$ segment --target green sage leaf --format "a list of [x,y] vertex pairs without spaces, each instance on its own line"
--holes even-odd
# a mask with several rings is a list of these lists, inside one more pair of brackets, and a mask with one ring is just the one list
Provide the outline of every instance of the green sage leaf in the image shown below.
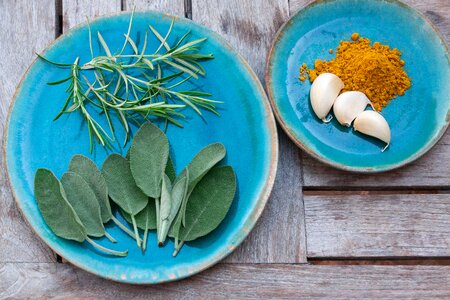
[[105,161],[102,168],[102,173],[105,179],[108,189],[109,196],[118,206],[131,215],[136,215],[148,204],[148,197],[139,189],[134,180],[131,171],[129,162],[121,156],[116,154],[111,154]]
[[47,169],[39,169],[36,171],[34,185],[35,195],[39,209],[46,223],[55,234],[61,238],[83,242],[86,237],[86,230],[72,207],[66,198],[63,186],[51,171]]
[[167,161],[167,164],[165,170],[165,174],[167,175],[171,182],[174,182],[177,176],[176,177],[176,173],[174,165],[172,160],[170,156],[170,154]]
[[[139,228],[143,230],[147,229],[150,230],[156,229],[156,211],[155,202],[152,198],[150,200],[145,208],[135,216],[136,223]],[[128,213],[123,210],[120,211],[127,222],[132,223],[131,217]]]
[[105,236],[105,230],[101,218],[100,207],[97,201],[95,194],[86,181],[79,175],[73,172],[68,172],[63,175],[61,180],[66,196],[67,201],[71,204],[86,230],[87,235],[97,237]]
[[181,208],[182,215],[182,223],[185,227],[185,215],[186,205],[190,195],[197,184],[208,172],[212,168],[226,156],[226,150],[223,144],[219,143],[214,143],[205,147],[196,154],[192,160],[185,169],[189,171],[189,181],[188,190],[186,196],[183,200]]
[[186,219],[186,223],[185,227],[181,226],[179,233],[179,239],[183,241],[191,241],[207,234],[216,229],[225,217],[230,207],[235,195],[236,187],[236,178],[232,167],[228,166],[213,168],[198,184],[191,194],[187,204],[185,213]]
[[169,144],[166,136],[160,129],[148,121],[138,130],[132,142],[130,153],[130,161],[131,171],[138,187],[148,196],[154,198],[159,198],[161,193],[161,183],[169,155]]
[[207,173],[212,168],[226,156],[226,150],[223,144],[219,143],[214,143],[205,147],[197,153],[187,167],[186,167],[189,171],[189,180],[188,195],[192,192],[196,185]]
[[161,195],[160,201],[161,199],[160,208],[160,219],[163,220],[168,218],[170,214],[170,211],[172,200],[171,196],[172,186],[171,182],[167,175],[164,175],[163,177]]
[[100,206],[101,215],[103,223],[107,223],[112,218],[112,213],[108,196],[108,192],[106,183],[104,178],[102,174],[94,162],[85,156],[81,155],[75,155],[71,160],[69,167],[69,171],[79,174],[89,185],[93,191]]
[[179,177],[176,180],[173,186],[171,193],[171,202],[170,211],[168,216],[166,220],[163,220],[162,225],[160,230],[161,234],[161,238],[160,240],[163,244],[167,236],[170,228],[176,217],[180,209],[183,200],[186,196],[187,191],[188,187],[189,177],[188,171],[186,171],[181,173]]
[[169,222],[169,218],[171,210],[172,201],[172,197],[171,193],[172,189],[171,181],[165,173],[162,180],[161,196],[160,200],[159,223],[161,225],[157,228],[158,244],[161,245],[164,243],[164,231],[168,230],[169,226],[170,226]]

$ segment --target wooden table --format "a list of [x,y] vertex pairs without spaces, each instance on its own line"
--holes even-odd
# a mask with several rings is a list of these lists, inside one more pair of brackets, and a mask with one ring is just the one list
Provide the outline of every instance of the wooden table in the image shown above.
[[[0,298],[10,298],[84,297],[114,299],[143,298],[300,298],[328,297],[335,298],[450,298],[450,131],[445,135],[435,148],[410,166],[384,174],[370,175],[351,174],[329,168],[304,154],[280,131],[280,163],[274,190],[261,219],[244,243],[225,261],[198,275],[182,281],[155,286],[133,286],[111,282],[94,276],[63,262],[42,242],[35,236],[22,217],[12,197],[6,178],[3,155],[0,160]],[[304,0],[49,0],[0,0],[0,129],[3,134],[8,106],[21,77],[35,57],[34,52],[42,50],[59,35],[89,17],[131,9],[135,5],[138,10],[152,9],[190,18],[220,33],[246,57],[258,75],[262,78],[266,53],[277,29],[298,9],[306,4]],[[450,37],[450,0],[407,0],[408,4],[418,9],[438,27],[448,41]]]

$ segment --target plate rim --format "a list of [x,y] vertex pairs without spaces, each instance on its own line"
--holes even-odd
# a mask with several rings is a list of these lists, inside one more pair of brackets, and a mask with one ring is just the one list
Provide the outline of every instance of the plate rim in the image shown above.
[[[172,18],[179,22],[190,25],[196,26],[207,31],[210,36],[227,48],[227,52],[231,52],[237,59],[253,80],[257,92],[261,95],[262,100],[262,108],[265,115],[265,120],[268,127],[268,136],[270,140],[270,147],[272,155],[268,159],[270,164],[268,170],[267,178],[260,192],[254,208],[249,215],[246,221],[242,225],[242,229],[230,239],[234,242],[223,246],[219,252],[208,261],[194,270],[184,266],[180,276],[173,277],[167,276],[164,278],[159,278],[154,280],[149,277],[137,280],[123,279],[119,276],[113,277],[99,272],[62,255],[59,251],[56,251],[38,231],[37,229],[32,226],[11,181],[10,173],[7,160],[7,150],[9,126],[12,112],[19,92],[25,79],[34,65],[38,61],[38,57],[35,57],[26,70],[17,85],[8,108],[6,120],[3,135],[3,145],[2,150],[3,159],[5,163],[6,181],[16,204],[28,225],[39,239],[55,253],[62,257],[75,266],[93,275],[113,281],[123,283],[135,285],[154,285],[162,283],[177,281],[197,274],[213,266],[218,263],[230,254],[244,241],[256,224],[264,210],[273,189],[278,168],[279,152],[279,143],[276,123],[272,108],[267,95],[260,80],[247,61],[239,52],[232,47],[230,43],[218,33],[207,27],[190,19],[154,10],[140,10],[133,12],[137,14],[148,14],[148,17]],[[88,25],[86,21],[78,24],[59,36],[48,44],[40,53],[45,53],[64,37],[69,36],[72,32]],[[88,19],[90,25],[102,20],[113,19],[116,17],[124,15],[131,15],[133,11],[121,11],[119,12],[100,16]]]
[[[378,167],[353,167],[332,161],[323,156],[318,154],[302,142],[295,134],[285,121],[274,97],[272,77],[271,75],[272,69],[272,60],[277,46],[285,30],[289,25],[292,20],[305,10],[324,3],[337,2],[337,0],[315,0],[299,8],[278,30],[272,42],[267,56],[265,68],[264,78],[268,96],[272,109],[277,120],[283,130],[287,135],[299,148],[318,161],[334,168],[355,173],[371,174],[372,173],[381,173],[401,168],[420,158],[436,145],[443,136],[449,127],[450,123],[450,109],[447,113],[446,124],[442,126],[436,136],[432,139],[428,141],[428,145],[405,160],[399,163]],[[411,6],[399,0],[373,0],[380,2],[388,2],[396,4],[404,9],[409,10],[410,13],[416,14],[426,23],[430,26],[445,48],[447,58],[450,62],[450,55],[449,48],[438,28],[422,13]]]

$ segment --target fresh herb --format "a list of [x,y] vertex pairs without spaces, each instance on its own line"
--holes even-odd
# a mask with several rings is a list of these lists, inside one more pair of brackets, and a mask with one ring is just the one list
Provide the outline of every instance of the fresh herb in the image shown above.
[[[187,171],[181,173],[177,179],[176,179],[172,189],[169,193],[170,197],[170,203],[168,204],[169,212],[166,218],[161,218],[160,222],[161,226],[158,232],[158,244],[163,245],[168,234],[171,225],[175,219],[179,211],[183,201],[186,197],[187,192],[188,188],[189,178],[189,172]],[[170,181],[169,177],[165,175],[165,181]],[[165,185],[163,180],[163,186]]]
[[161,183],[166,167],[169,154],[169,143],[164,133],[157,127],[148,121],[138,130],[134,137],[130,150],[130,163],[131,171],[138,187],[148,196],[154,198],[159,198],[161,191]]
[[185,212],[187,200],[195,187],[200,180],[206,175],[208,171],[224,158],[226,154],[226,150],[223,144],[218,143],[214,143],[209,145],[204,148],[198,153],[197,153],[185,169],[190,173],[187,195],[184,199],[182,206],[182,221],[184,227],[185,225]]
[[135,216],[143,209],[144,209],[148,202],[148,198],[137,186],[132,175],[129,162],[121,156],[116,154],[112,154],[105,161],[102,168],[102,172],[108,187],[109,195],[114,202],[122,209],[130,215],[132,222],[137,244],[140,249],[141,246],[141,241],[138,232]]
[[112,216],[111,208],[109,203],[107,186],[104,178],[93,161],[86,157],[81,155],[75,155],[71,160],[69,167],[69,172],[73,172],[79,175],[87,182],[89,186],[93,191],[96,197],[98,203],[100,207],[102,222],[106,223],[111,220]]
[[[189,41],[190,32],[186,33],[171,46],[168,41],[174,25],[174,19],[166,34],[162,35],[152,25],[145,33],[141,50],[130,36],[134,15],[134,11],[131,16],[128,28],[121,50],[113,54],[101,33],[97,31],[97,38],[104,51],[101,55],[94,55],[92,33],[89,25],[89,43],[92,59],[81,65],[78,57],[72,64],[56,63],[38,54],[41,59],[56,66],[70,69],[68,77],[48,84],[55,85],[68,82],[67,96],[60,112],[56,115],[55,120],[63,114],[79,111],[86,122],[89,135],[91,152],[96,139],[102,146],[110,147],[115,138],[115,129],[111,118],[116,115],[125,131],[124,146],[130,138],[130,122],[142,124],[151,117],[162,118],[166,123],[166,127],[169,122],[182,127],[177,119],[185,116],[178,110],[188,106],[202,116],[201,108],[219,115],[215,105],[222,102],[207,98],[212,95],[206,92],[191,90],[181,90],[183,83],[207,74],[200,62],[213,58],[213,54],[204,54],[199,52],[200,46],[205,42],[206,38]],[[147,43],[149,30],[159,41],[159,46],[153,51],[147,54]],[[109,129],[103,128],[94,113],[99,116],[103,115],[107,122]],[[124,53],[128,46],[132,48],[132,53]],[[91,77],[96,79],[89,80],[85,73],[92,73]],[[168,71],[169,75],[165,75],[163,71]]]
[[198,184],[191,194],[187,203],[185,214],[186,218],[186,225],[181,227],[177,239],[181,241],[176,247],[173,255],[176,256],[184,242],[194,240],[207,234],[214,230],[222,221],[225,217],[230,207],[234,197],[236,189],[236,178],[233,169],[229,166],[213,168]]
[[126,256],[128,251],[117,251],[106,248],[98,244],[88,237],[88,231],[73,207],[68,200],[63,186],[51,171],[46,169],[38,169],[35,176],[35,194],[38,206],[46,223],[56,235],[62,238],[79,242],[86,241],[96,248],[111,255],[122,256]]
[[116,241],[106,233],[101,217],[100,207],[93,191],[85,180],[78,174],[71,172],[67,172],[62,176],[61,183],[65,191],[67,201],[71,204],[84,226],[85,226],[87,235],[95,237],[101,237],[105,235],[110,241],[115,243]]
[[[143,253],[146,250],[148,231],[153,230],[157,228],[156,211],[155,202],[150,199],[150,200],[145,208],[135,216],[135,220],[138,228],[144,230],[142,245],[142,249]],[[133,223],[132,222],[131,216],[123,210],[121,210],[123,216],[129,223]]]
[[176,178],[176,173],[174,165],[172,160],[170,156],[171,155],[169,155],[167,163],[165,170],[165,174],[168,176],[172,183]]
[[108,195],[108,191],[107,187],[106,182],[102,174],[93,161],[86,157],[82,155],[75,155],[71,160],[69,167],[69,171],[76,173],[82,177],[89,185],[93,191],[95,195],[100,208],[102,220],[104,224],[111,220],[117,225],[125,232],[133,238],[136,239],[135,234],[131,231],[118,220],[112,213]]
[[[163,246],[167,236],[174,238],[175,242],[174,256],[176,256],[185,242],[192,241],[213,231],[224,219],[233,201],[236,190],[236,177],[231,166],[216,166],[226,155],[225,147],[219,143],[209,145],[202,149],[177,176],[172,160],[169,155],[169,144],[166,136],[159,128],[147,122],[139,129],[125,158],[117,154],[112,154],[106,159],[100,172],[94,163],[86,157],[79,155],[74,156],[70,162],[69,171],[62,177],[62,185],[50,171],[42,169],[37,170],[35,181],[35,192],[39,207],[48,225],[58,236],[82,242],[86,240],[103,251],[116,255],[126,255],[126,253],[107,249],[93,242],[88,236],[98,237],[106,235],[110,240],[115,240],[106,233],[103,224],[112,220],[134,238],[138,246],[145,253],[149,231],[156,229],[158,246]],[[124,217],[133,226],[134,234],[116,219],[112,213],[109,198],[119,206]],[[139,228],[144,231],[142,240],[140,235]]]

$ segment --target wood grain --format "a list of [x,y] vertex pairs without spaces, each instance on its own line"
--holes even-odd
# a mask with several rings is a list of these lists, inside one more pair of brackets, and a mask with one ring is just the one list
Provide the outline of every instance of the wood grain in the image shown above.
[[317,161],[308,155],[303,154],[304,188],[325,189],[344,189],[358,187],[363,187],[372,189],[399,188],[412,188],[416,189],[429,188],[439,188],[448,189],[450,186],[450,131],[447,132],[437,145],[421,158],[407,166],[393,171],[375,174],[355,174],[335,169]]
[[202,24],[223,35],[239,53],[243,55],[249,62],[253,69],[261,79],[264,72],[265,62],[268,50],[277,30],[288,19],[288,0],[260,1],[250,1],[232,0],[226,1],[214,0],[210,1],[196,0],[192,0],[192,19]]
[[[301,179],[301,169],[298,149],[280,131],[280,156],[279,169],[274,189],[263,214],[255,228],[244,242],[227,261],[231,262],[260,263],[283,263],[306,262],[305,249]],[[287,1],[256,2],[250,1],[208,1],[192,0],[192,19],[220,33],[248,60],[257,74],[261,77],[264,67],[264,61],[270,42],[279,26],[287,19],[288,11]],[[280,239],[280,231],[284,237]]]
[[184,0],[172,0],[168,1],[164,0],[124,0],[124,10],[132,10],[134,6],[138,10],[154,10],[163,12],[169,14],[179,16],[184,16],[185,12],[184,4]]
[[55,4],[52,0],[34,1],[18,0],[20,1],[0,1],[0,59],[0,133],[1,137],[0,146],[1,151],[0,160],[0,262],[8,262],[25,261],[36,262],[55,261],[52,253],[33,233],[22,217],[14,201],[7,180],[6,169],[3,153],[3,133],[5,129],[8,108],[13,96],[15,89],[24,73],[35,57],[35,53],[43,50],[55,37]]
[[289,0],[289,10],[290,16],[294,15],[297,11],[301,9],[310,3],[314,2],[314,0]]
[[424,256],[429,257],[450,256],[450,194],[370,195],[346,195],[304,196],[307,239],[308,243],[308,257],[393,257]]
[[86,22],[86,17],[93,18],[98,16],[110,14],[122,11],[121,10],[121,0],[97,0],[93,1],[87,0],[62,0],[63,20],[63,30],[64,32],[80,23]]
[[302,193],[300,157],[297,149],[291,145],[287,136],[279,129],[280,151],[280,157],[276,180],[271,196],[261,217],[257,224],[246,239],[225,262],[256,263],[301,263],[306,262],[306,239],[304,219],[304,213]]
[[262,264],[258,265],[240,265],[222,264],[193,277],[188,280],[154,286],[134,286],[109,282],[65,264],[24,264],[0,264],[0,298],[28,299],[45,298],[74,299],[90,298],[97,299],[189,299],[314,299],[320,298],[337,299],[445,299],[450,297],[450,266],[327,266]]
[[[402,188],[406,187],[419,188],[441,188],[448,189],[450,185],[450,132],[448,131],[437,145],[427,154],[415,162],[403,168],[385,173],[372,175],[354,174],[348,172],[337,170],[322,163],[316,160],[305,153],[302,153],[303,159],[303,163],[304,185],[305,189],[313,188],[316,189],[344,189],[356,187],[362,188],[367,187],[380,189],[389,188]],[[406,3],[425,15],[440,31],[448,44],[450,40],[450,1],[434,0],[402,0]],[[291,15],[312,1],[308,0],[289,0]]]

